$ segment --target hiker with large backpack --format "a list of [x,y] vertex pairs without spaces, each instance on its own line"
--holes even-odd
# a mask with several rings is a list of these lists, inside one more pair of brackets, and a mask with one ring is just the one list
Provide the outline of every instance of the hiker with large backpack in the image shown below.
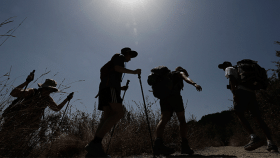
[[174,153],[175,151],[174,149],[167,147],[163,144],[163,137],[164,129],[166,125],[171,118],[174,111],[177,116],[180,123],[180,133],[182,141],[181,144],[181,154],[193,154],[194,152],[189,146],[186,134],[187,134],[187,126],[185,116],[185,111],[182,97],[180,93],[184,86],[183,80],[184,81],[196,87],[197,91],[201,91],[202,90],[201,86],[196,84],[195,82],[190,79],[188,74],[186,70],[181,67],[177,67],[172,73],[167,67],[163,66],[159,66],[151,70],[152,74],[149,75],[148,80],[148,84],[152,86],[153,94],[156,98],[160,99],[161,115],[161,119],[157,126],[156,131],[156,139],[154,143],[153,151],[155,155],[168,155]]
[[125,68],[125,62],[130,62],[131,58],[135,58],[138,54],[136,51],[132,51],[130,48],[126,47],[121,50],[121,54],[116,54],[112,57],[110,61],[103,66],[100,71],[100,77],[101,81],[99,87],[99,92],[97,96],[99,101],[98,110],[103,111],[102,116],[100,120],[100,123],[95,133],[94,139],[84,148],[88,151],[86,157],[111,157],[105,153],[101,143],[103,138],[120,119],[124,117],[125,111],[120,94],[121,90],[125,90],[129,87],[125,86],[121,87],[122,77],[123,73],[134,74],[141,74],[141,69],[131,70]]
[[0,146],[0,156],[6,156],[17,157],[28,156],[28,144],[31,138],[34,134],[40,127],[41,119],[43,117],[45,108],[48,107],[54,111],[60,111],[64,106],[68,102],[73,98],[73,93],[69,94],[65,100],[61,104],[57,105],[50,95],[51,93],[59,91],[56,87],[57,84],[55,80],[50,79],[46,79],[43,84],[38,83],[39,88],[26,88],[29,83],[34,80],[34,70],[26,79],[26,81],[12,90],[10,95],[17,98],[12,103],[12,104],[5,109],[2,115],[4,122],[1,127],[0,138],[1,145]]
[[244,147],[245,150],[250,151],[254,150],[262,146],[263,144],[259,137],[255,133],[249,123],[246,119],[244,115],[244,111],[249,111],[257,122],[264,133],[267,139],[267,150],[271,152],[278,152],[277,146],[273,144],[271,134],[269,129],[267,125],[261,117],[261,114],[258,108],[258,104],[255,92],[261,89],[265,90],[268,82],[266,70],[258,65],[257,62],[249,59],[245,59],[237,62],[237,66],[233,66],[230,62],[226,61],[218,65],[218,68],[225,70],[225,77],[229,79],[229,84],[226,88],[230,89],[233,94],[234,106],[234,111],[237,116],[243,127],[250,135],[250,142],[246,145]]

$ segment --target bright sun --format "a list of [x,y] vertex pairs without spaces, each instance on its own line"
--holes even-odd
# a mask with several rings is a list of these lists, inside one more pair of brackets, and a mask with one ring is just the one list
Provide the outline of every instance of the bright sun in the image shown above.
[[114,0],[114,1],[119,3],[125,6],[129,6],[134,7],[143,3],[145,0]]

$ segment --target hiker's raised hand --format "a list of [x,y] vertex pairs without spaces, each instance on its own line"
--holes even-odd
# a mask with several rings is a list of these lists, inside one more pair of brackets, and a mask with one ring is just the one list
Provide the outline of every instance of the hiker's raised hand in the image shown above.
[[35,70],[33,70],[28,76],[26,79],[26,82],[29,83],[34,80],[34,74]]
[[202,87],[199,85],[195,84],[195,86],[197,90],[198,91],[202,91]]
[[135,71],[134,69],[134,74],[141,74],[141,69],[136,69]]
[[125,86],[121,87],[121,90],[127,90],[128,88],[128,86]]
[[67,97],[67,100],[70,101],[73,97],[74,92],[70,93]]

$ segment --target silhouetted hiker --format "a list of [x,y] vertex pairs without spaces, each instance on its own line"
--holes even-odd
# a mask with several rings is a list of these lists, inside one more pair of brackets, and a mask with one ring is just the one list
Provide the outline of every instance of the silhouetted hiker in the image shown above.
[[121,54],[115,54],[110,61],[105,64],[100,70],[101,74],[101,81],[99,87],[99,102],[98,109],[103,111],[101,120],[96,132],[94,138],[85,148],[88,152],[87,157],[110,157],[104,151],[101,143],[103,138],[110,130],[120,119],[124,117],[125,112],[122,104],[122,100],[120,94],[121,90],[125,90],[129,87],[125,86],[121,87],[122,75],[123,73],[136,74],[141,74],[141,69],[131,70],[125,68],[124,65],[125,62],[130,62],[131,58],[135,58],[138,54],[136,51],[132,51],[130,48],[126,47],[121,50]]
[[[263,120],[261,116],[256,98],[255,90],[262,89],[266,87],[265,79],[266,77],[266,71],[262,68],[256,65],[254,65],[258,63],[247,59],[239,62],[237,67],[233,67],[230,62],[226,61],[222,64],[217,66],[225,71],[225,77],[229,79],[228,89],[232,90],[234,102],[234,111],[241,123],[244,128],[250,135],[250,142],[244,146],[244,149],[250,151],[254,150],[263,145],[259,137],[255,135],[255,133],[249,123],[246,119],[244,115],[245,111],[249,110],[263,131],[267,139],[267,151],[278,152],[277,146],[273,144],[271,134],[269,129],[267,125]],[[257,78],[253,76],[259,76]]]
[[184,81],[196,87],[197,91],[201,91],[202,89],[200,85],[198,85],[190,79],[188,74],[186,70],[181,67],[177,67],[172,73],[166,66],[160,66],[151,70],[152,74],[148,78],[148,84],[152,86],[154,96],[160,99],[161,115],[161,119],[157,126],[156,131],[156,138],[153,149],[155,155],[161,155],[159,154],[168,155],[174,153],[174,149],[166,147],[163,143],[163,137],[164,129],[166,125],[171,118],[175,111],[180,123],[180,134],[182,139],[181,146],[181,154],[192,154],[195,152],[188,146],[187,133],[187,126],[185,118],[185,111],[182,97],[180,93],[184,86],[183,81]]
[[[41,119],[44,114],[45,107],[48,107],[54,111],[60,111],[66,103],[72,99],[73,95],[68,95],[67,97],[61,104],[57,105],[50,95],[50,94],[59,90],[56,88],[57,82],[51,79],[46,79],[42,85],[38,83],[39,89],[31,88],[26,89],[27,85],[34,79],[34,75],[32,72],[27,78],[25,82],[15,88],[11,91],[10,95],[18,98],[6,109],[2,115],[4,118],[4,122],[1,128],[0,137],[1,146],[0,153],[4,156],[5,152],[9,156],[27,156],[28,152],[28,144],[31,138],[40,127]],[[5,148],[4,151],[1,149]]]

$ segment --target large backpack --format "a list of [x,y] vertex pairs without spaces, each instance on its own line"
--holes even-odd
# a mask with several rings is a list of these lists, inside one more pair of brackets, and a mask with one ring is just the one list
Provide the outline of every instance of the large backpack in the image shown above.
[[114,70],[113,64],[113,60],[121,54],[117,53],[113,55],[110,61],[109,61],[103,66],[102,67],[100,70],[100,78],[101,80],[108,79],[109,79],[110,72],[111,74]]
[[249,59],[245,59],[238,62],[237,61],[237,66],[239,77],[240,75],[240,80],[239,84],[243,85],[253,90],[255,90],[266,89],[268,85],[268,79],[266,70],[257,64],[257,61],[254,61]]
[[159,67],[154,68],[150,71],[153,72],[148,76],[148,80],[147,81],[150,86],[152,86],[153,94],[156,98],[161,99],[169,96],[172,94],[172,90],[171,92],[173,85],[172,86],[172,81],[169,77],[170,73],[170,71],[167,67],[163,66],[159,66]]
[[29,100],[36,95],[40,94],[39,93],[39,90],[34,88],[34,93],[31,95],[25,98],[21,97],[16,98],[18,99],[13,100],[11,104],[5,109],[2,115],[3,117],[7,117],[10,114],[15,114],[20,111],[26,108],[27,106],[27,104],[21,104],[21,102],[25,100]]

